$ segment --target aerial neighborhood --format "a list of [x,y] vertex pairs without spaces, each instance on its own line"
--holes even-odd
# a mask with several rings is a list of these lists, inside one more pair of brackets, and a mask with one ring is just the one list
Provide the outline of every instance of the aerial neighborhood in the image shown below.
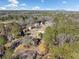
[[56,11],[37,11],[39,12],[33,11],[35,12],[31,11],[32,12],[26,11],[8,11],[2,12],[1,10],[0,23],[0,58],[3,59],[74,59],[74,58],[78,59],[79,58],[78,54],[79,56],[79,50],[78,52],[79,48],[78,49],[79,41],[79,20],[78,22],[79,18],[79,12],[77,13],[78,12],[74,12],[70,13],[72,12],[62,11],[64,12]]

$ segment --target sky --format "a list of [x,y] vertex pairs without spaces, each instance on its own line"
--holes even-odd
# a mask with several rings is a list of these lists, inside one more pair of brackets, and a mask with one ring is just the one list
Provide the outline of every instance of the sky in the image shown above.
[[0,10],[62,10],[75,11],[79,11],[79,0],[0,0]]

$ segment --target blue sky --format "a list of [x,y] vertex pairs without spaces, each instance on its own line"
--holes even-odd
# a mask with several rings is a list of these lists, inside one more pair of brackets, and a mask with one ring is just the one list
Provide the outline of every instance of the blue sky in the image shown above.
[[0,10],[68,10],[79,11],[79,0],[0,0]]

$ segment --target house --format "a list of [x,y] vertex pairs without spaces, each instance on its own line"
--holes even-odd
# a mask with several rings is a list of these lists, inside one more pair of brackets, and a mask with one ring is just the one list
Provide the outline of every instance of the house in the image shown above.
[[33,44],[34,46],[38,46],[40,44],[41,40],[40,38],[33,38],[32,41],[33,39]]
[[11,35],[7,35],[7,39],[9,43],[10,42],[14,39],[12,35],[10,34]]
[[0,57],[2,58],[4,56],[5,52],[5,48],[2,46],[0,46]]

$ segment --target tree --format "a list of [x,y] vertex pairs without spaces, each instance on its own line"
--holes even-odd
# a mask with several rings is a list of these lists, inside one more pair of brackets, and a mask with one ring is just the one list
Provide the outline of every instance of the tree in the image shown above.
[[5,38],[2,36],[0,36],[0,45],[4,45],[6,42]]
[[17,23],[13,23],[11,26],[11,34],[13,34],[15,38],[16,36],[17,38],[17,34],[18,35],[20,31],[20,27]]

